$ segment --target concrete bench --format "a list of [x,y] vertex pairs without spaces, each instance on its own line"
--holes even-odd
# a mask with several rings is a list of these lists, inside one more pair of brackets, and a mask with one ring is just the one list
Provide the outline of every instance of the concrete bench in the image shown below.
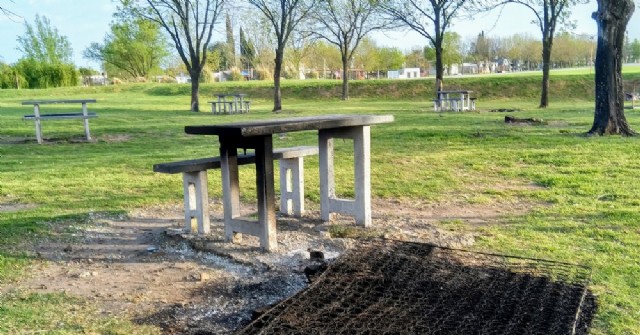
[[[191,232],[195,223],[199,234],[209,234],[210,226],[208,210],[207,170],[221,168],[221,157],[204,158],[156,164],[152,167],[154,172],[174,174],[182,173],[183,177],[185,220],[185,230]],[[288,215],[301,216],[304,212],[304,180],[303,157],[318,154],[318,147],[312,146],[298,146],[300,147],[282,148],[274,149],[273,158],[279,160],[281,198],[280,211]],[[238,165],[255,164],[255,154],[238,155]],[[222,193],[224,198],[230,195]]]
[[[91,140],[88,118],[98,117],[96,113],[88,112],[87,107],[87,103],[95,103],[96,99],[75,99],[73,100],[39,100],[23,101],[21,105],[33,105],[34,109],[34,114],[30,115],[24,115],[22,120],[29,121],[35,121],[35,128],[37,141],[40,145],[43,141],[42,137],[41,120],[79,119],[83,119],[86,139],[89,141]],[[82,113],[67,113],[45,114],[41,114],[41,105],[48,104],[73,104],[76,103],[81,103]]]

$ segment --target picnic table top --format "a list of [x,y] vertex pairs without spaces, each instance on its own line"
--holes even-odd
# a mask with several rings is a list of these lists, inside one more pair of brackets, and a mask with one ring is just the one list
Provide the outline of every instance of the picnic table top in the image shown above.
[[437,92],[439,94],[457,94],[455,93],[466,94],[471,93],[474,91],[468,90],[453,90],[449,91],[445,90],[442,90]]
[[276,119],[249,121],[217,125],[186,126],[184,131],[188,134],[205,135],[234,136],[245,137],[271,135],[270,134],[300,131],[347,127],[354,126],[362,126],[383,123],[387,123],[395,121],[393,115],[364,115],[356,114],[352,115],[334,114],[318,116]]
[[34,105],[47,104],[68,103],[88,103],[92,102],[95,103],[97,99],[63,99],[61,100],[34,100],[24,101],[23,100],[22,105]]
[[225,97],[229,96],[236,97],[243,97],[248,95],[249,94],[241,93],[217,93],[212,95],[219,97]]

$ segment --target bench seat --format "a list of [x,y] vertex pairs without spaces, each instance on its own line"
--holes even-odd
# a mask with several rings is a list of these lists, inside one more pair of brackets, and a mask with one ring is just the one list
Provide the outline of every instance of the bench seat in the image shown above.
[[[209,157],[197,159],[163,163],[153,165],[153,172],[173,174],[182,173],[183,177],[185,215],[185,230],[191,232],[197,223],[198,234],[209,234],[208,189],[207,170],[221,168],[221,157]],[[280,211],[288,215],[301,216],[304,212],[304,183],[303,156],[318,155],[319,150],[317,146],[300,146],[296,147],[274,149],[273,158],[279,161],[280,171],[280,178],[281,200]],[[238,155],[238,165],[255,164],[255,153]],[[223,193],[223,197],[230,196]]]
[[97,113],[91,112],[86,115],[86,116],[82,113],[69,113],[47,114],[43,114],[38,117],[35,115],[24,115],[22,120],[33,120],[37,118],[41,120],[56,119],[73,119],[92,118],[97,117]]

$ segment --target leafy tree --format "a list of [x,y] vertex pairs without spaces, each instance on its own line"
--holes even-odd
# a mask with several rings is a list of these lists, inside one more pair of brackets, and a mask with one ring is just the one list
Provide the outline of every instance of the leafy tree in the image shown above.
[[78,73],[73,65],[60,63],[56,64],[50,64],[42,62],[39,62],[33,59],[23,58],[15,65],[15,69],[25,79],[26,83],[25,87],[34,88],[48,88],[66,86],[77,86],[79,83]]
[[640,58],[640,42],[638,39],[634,39],[632,43],[631,41],[630,48],[630,55],[632,59],[632,61],[637,62]]
[[202,71],[206,63],[208,48],[212,38],[215,24],[219,21],[225,0],[119,0],[125,11],[135,16],[147,19],[160,25],[170,37],[191,78],[191,111],[199,112],[199,88]]
[[0,88],[5,89],[18,89],[29,86],[22,73],[15,68],[7,64],[0,62]]
[[217,42],[210,46],[208,51],[206,64],[209,70],[216,71],[220,71],[226,69],[228,64],[227,55],[227,44],[224,42]]
[[240,57],[243,68],[250,69],[255,68],[256,58],[256,51],[254,46],[252,42],[246,38],[243,30],[241,26],[239,33],[240,45]]
[[384,71],[394,70],[402,67],[404,63],[405,59],[403,52],[397,48],[384,47],[378,50],[379,56],[378,55],[379,63],[378,68]]
[[305,59],[309,54],[311,50],[313,45],[316,41],[308,32],[304,32],[294,31],[288,45],[287,54],[286,58],[287,62],[291,63],[297,77],[302,69],[302,64]]
[[67,37],[60,34],[56,28],[51,26],[48,17],[36,15],[34,23],[35,27],[27,22],[25,22],[25,26],[26,30],[25,35],[18,37],[18,50],[23,53],[23,58],[33,60],[37,62],[48,64],[68,64],[72,63],[72,49]]
[[389,16],[413,30],[428,39],[435,51],[436,75],[436,89],[441,90],[444,71],[443,54],[443,47],[444,35],[451,26],[454,19],[459,15],[470,0],[413,0],[409,1],[401,0],[380,0],[383,8]]
[[307,59],[310,64],[313,64],[320,74],[319,77],[325,79],[333,79],[333,72],[341,68],[340,55],[339,50],[323,40],[319,40],[310,46],[310,50]]
[[233,31],[233,26],[228,12],[225,19],[226,35],[226,51],[227,53],[225,57],[228,61],[227,66],[230,67],[236,67],[237,65],[236,50],[235,39]]
[[633,0],[597,0],[598,10],[592,14],[598,25],[598,37],[595,67],[595,105],[594,122],[588,134],[594,135],[617,134],[628,136],[633,136],[637,134],[629,125],[624,114],[624,95],[622,77],[622,51],[624,43],[626,27],[634,11],[635,7]]
[[125,72],[130,76],[134,78],[139,77],[147,77],[154,71],[159,70],[160,65],[165,57],[169,54],[166,41],[164,37],[161,33],[160,26],[155,22],[138,18],[131,20],[122,20],[111,25],[111,32],[105,36],[103,44],[93,42],[83,53],[83,57],[96,61],[109,64],[117,69]]
[[248,0],[249,3],[261,12],[268,21],[276,38],[276,47],[274,65],[274,106],[273,111],[276,112],[282,110],[282,103],[280,77],[281,79],[283,65],[285,48],[292,33],[301,22],[307,17],[318,1],[319,0]]
[[390,22],[384,20],[376,1],[364,0],[328,0],[320,2],[314,16],[314,20],[318,23],[319,29],[313,31],[321,38],[334,45],[340,50],[342,66],[342,99],[347,101],[348,97],[348,69],[349,65],[359,44],[366,35],[372,31],[384,29],[390,26]]

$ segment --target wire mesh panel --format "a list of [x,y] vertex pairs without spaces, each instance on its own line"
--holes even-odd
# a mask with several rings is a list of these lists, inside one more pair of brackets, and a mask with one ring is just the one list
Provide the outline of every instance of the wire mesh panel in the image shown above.
[[595,299],[587,288],[591,273],[588,268],[564,263],[455,250],[423,244],[384,240],[363,242],[360,247],[351,250],[339,258],[305,290],[275,306],[235,334],[462,334],[586,334],[596,308]]

